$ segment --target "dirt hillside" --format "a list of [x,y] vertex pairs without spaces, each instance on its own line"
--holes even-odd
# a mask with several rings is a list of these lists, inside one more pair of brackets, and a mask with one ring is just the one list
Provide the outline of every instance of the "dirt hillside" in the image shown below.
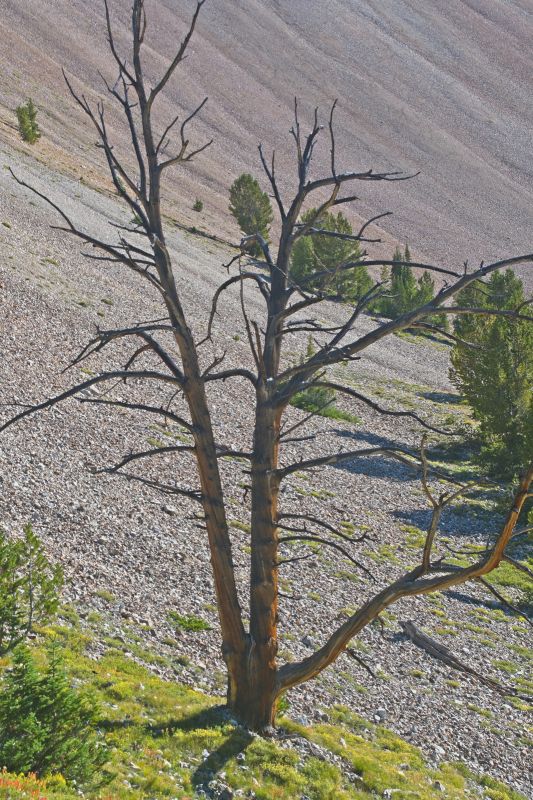
[[[445,3],[390,0],[209,0],[204,7],[191,55],[159,106],[162,124],[177,106],[189,109],[206,94],[210,99],[197,130],[198,138],[215,136],[215,145],[188,173],[169,176],[169,188],[182,219],[237,235],[227,217],[227,188],[243,169],[259,172],[256,143],[279,150],[280,160],[289,156],[292,99],[297,94],[308,114],[316,104],[325,111],[335,97],[339,98],[338,132],[343,167],[397,168],[422,173],[412,183],[363,189],[355,213],[368,214],[388,209],[395,213],[385,224],[391,236],[408,242],[419,255],[449,263],[476,262],[532,249],[533,233],[531,162],[533,150],[533,57],[530,45],[533,35],[533,4],[528,0],[449,0]],[[99,70],[110,80],[114,78],[106,46],[102,4],[73,0],[0,0],[1,131],[5,137],[14,106],[31,94],[42,109],[42,125],[48,138],[75,154],[78,165],[93,163],[92,134],[73,110],[61,77],[61,66],[80,79],[83,90],[103,88]],[[194,5],[192,0],[149,0],[149,46],[154,80],[174,48]],[[111,0],[114,21],[121,52],[127,53],[130,0]],[[196,195],[206,203],[202,220],[190,210]]]

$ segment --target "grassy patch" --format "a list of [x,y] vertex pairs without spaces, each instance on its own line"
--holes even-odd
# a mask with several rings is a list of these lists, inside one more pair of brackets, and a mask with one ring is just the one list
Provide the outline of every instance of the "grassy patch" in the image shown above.
[[106,589],[100,589],[95,592],[96,596],[108,603],[114,603],[116,598],[115,598],[114,594]]
[[192,632],[211,630],[211,626],[204,620],[193,615],[181,615],[171,610],[168,615],[169,622],[182,630]]
[[291,401],[291,405],[309,413],[316,413],[318,416],[339,421],[344,421],[353,424],[360,424],[362,420],[357,416],[343,410],[335,406],[327,406],[323,408],[313,406],[305,402],[305,400],[299,399],[299,395],[296,395],[294,399]]
[[[472,775],[463,765],[444,764],[435,770],[427,765],[421,752],[381,726],[376,726],[342,707],[336,707],[330,712],[331,723],[305,727],[288,720],[280,720],[288,732],[314,743],[341,757],[343,762],[339,765],[311,756],[302,756],[300,751],[270,739],[254,737],[234,723],[213,698],[156,677],[121,653],[111,651],[98,661],[86,657],[71,646],[80,638],[79,630],[62,630],[66,659],[73,679],[90,687],[103,710],[100,726],[110,749],[110,761],[105,768],[106,786],[84,797],[91,799],[137,800],[142,797],[185,799],[200,795],[200,789],[215,780],[241,796],[254,796],[259,800],[299,800],[304,795],[316,800],[370,800],[384,795],[385,789],[394,789],[396,797],[416,797],[420,800],[436,800],[444,795],[436,786],[441,783],[449,800],[462,800],[471,789],[476,796],[483,787],[486,796],[504,800],[525,800],[494,779]],[[0,800],[74,800],[84,795],[67,785],[60,775],[41,780],[31,776],[23,778],[2,773],[0,777]]]

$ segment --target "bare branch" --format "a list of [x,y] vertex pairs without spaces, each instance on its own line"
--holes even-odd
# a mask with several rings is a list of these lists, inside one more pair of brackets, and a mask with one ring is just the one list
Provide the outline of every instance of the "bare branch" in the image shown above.
[[517,523],[533,480],[533,464],[531,464],[520,484],[512,508],[508,514],[499,537],[490,552],[482,557],[478,562],[467,567],[438,567],[440,574],[421,578],[417,570],[407,573],[388,586],[368,601],[338,629],[334,632],[323,646],[309,657],[297,663],[286,664],[279,670],[278,681],[280,691],[285,690],[315,676],[336,659],[355,635],[372,620],[393,603],[404,597],[425,594],[438,590],[442,591],[482,577],[494,569],[500,562]]
[[330,381],[319,380],[313,382],[313,386],[330,389],[340,393],[345,394],[363,403],[382,415],[397,417],[408,417],[413,419],[427,429],[439,434],[448,435],[453,435],[453,432],[438,428],[425,421],[414,412],[406,411],[393,411],[382,407],[374,401],[349,387]]
[[192,445],[170,445],[172,446],[159,447],[144,451],[131,453],[123,458],[120,462],[113,466],[104,468],[97,471],[97,475],[105,473],[112,474],[119,472],[125,466],[135,461],[150,458],[156,455],[165,455],[179,453],[194,453],[196,448]]
[[318,543],[333,548],[339,552],[352,563],[374,580],[374,578],[369,570],[362,564],[351,556],[351,554],[342,546],[335,542],[323,538],[317,535],[307,534],[293,534],[295,535],[283,536],[278,539],[280,544],[296,541],[308,541],[314,543]]
[[283,513],[278,516],[278,520],[284,529],[299,533],[313,533],[305,527],[303,528],[288,527],[283,524],[283,520],[302,520],[318,526],[322,528],[352,544],[361,542],[368,538],[366,533],[360,537],[355,538],[341,531],[331,524],[312,515],[296,513]]
[[92,377],[85,381],[54,397],[40,403],[27,408],[9,420],[0,427],[0,433],[24,418],[46,409],[50,408],[79,393],[99,383],[111,380],[121,379],[125,380],[136,379],[141,379],[154,380],[174,384],[178,383],[176,378],[165,374],[147,370],[139,371],[117,370]]
[[187,32],[174,58],[162,78],[151,91],[148,101],[148,107],[150,108],[157,96],[164,88],[179,64],[184,60],[186,51],[195,29],[200,12],[206,0],[197,0],[197,5]]
[[232,378],[239,377],[244,378],[251,382],[254,387],[257,385],[257,379],[251,371],[243,368],[234,368],[214,373],[211,373],[204,377],[204,381],[205,383],[217,381],[225,381]]
[[158,481],[149,479],[136,475],[128,473],[119,473],[119,476],[129,481],[137,482],[149,488],[155,489],[163,494],[175,496],[182,496],[200,503],[203,501],[203,495],[199,490],[184,489],[172,484],[165,484]]
[[415,470],[416,466],[408,457],[414,457],[411,452],[403,448],[368,448],[352,451],[342,451],[338,453],[312,459],[308,460],[303,460],[279,469],[275,471],[276,478],[280,481],[295,472],[313,469],[318,467],[334,465],[365,456],[386,455],[397,460]]
[[78,402],[98,405],[102,405],[122,408],[134,411],[140,411],[157,415],[173,421],[181,427],[191,433],[193,432],[193,425],[180,416],[171,411],[167,408],[151,406],[144,404],[118,400],[108,400],[93,398],[80,398]]
[[260,144],[258,148],[262,165],[271,185],[282,221],[285,220],[287,215],[281,198],[275,175],[275,153],[272,154],[271,166],[269,167],[266,161],[262,146]]

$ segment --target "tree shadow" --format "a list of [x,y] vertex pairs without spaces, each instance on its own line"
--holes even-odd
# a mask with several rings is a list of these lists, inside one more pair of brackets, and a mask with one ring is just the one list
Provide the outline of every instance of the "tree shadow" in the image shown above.
[[[230,759],[245,751],[255,737],[244,728],[238,726],[225,737],[223,742],[214,750],[205,756],[192,775],[192,783],[195,789],[202,786],[207,797],[211,797],[210,790],[207,785]],[[179,730],[186,731],[202,730],[219,728],[233,719],[225,706],[216,706],[187,716],[144,725],[145,732],[156,738],[166,736],[170,736]],[[123,730],[138,724],[134,720],[126,718],[119,720],[102,720],[98,726],[107,731],[116,731]]]
[[[254,739],[253,735],[244,728],[237,725],[217,748],[204,757],[202,761],[196,768],[191,778],[192,783],[195,788],[202,787],[210,798],[209,789],[206,785],[215,777],[216,773],[221,771],[229,760],[244,752]],[[224,705],[215,707],[178,719],[167,721],[163,723],[147,725],[145,730],[155,737],[174,733],[178,730],[189,731],[200,729],[218,728],[232,720],[231,714]]]
[[[391,457],[382,455],[356,457],[352,460],[333,465],[337,469],[372,478],[384,478],[400,482],[408,482],[416,478],[416,468],[410,468]],[[340,429],[336,429],[331,432],[341,439],[348,439],[350,449],[359,446],[393,449],[403,445],[394,440],[371,432],[358,430],[353,432]]]
[[[486,529],[483,525],[475,528],[469,523],[467,513],[456,512],[453,508],[447,508],[444,512],[439,525],[439,535],[444,536],[464,539],[468,536],[468,541],[474,544],[478,544],[480,539],[484,542],[486,537]],[[428,507],[409,510],[397,509],[388,513],[397,521],[416,527],[423,532],[427,531],[431,518],[431,511]]]
[[436,403],[443,403],[448,404],[459,405],[463,402],[461,396],[455,393],[442,391],[429,391],[427,392],[421,392],[418,396]]

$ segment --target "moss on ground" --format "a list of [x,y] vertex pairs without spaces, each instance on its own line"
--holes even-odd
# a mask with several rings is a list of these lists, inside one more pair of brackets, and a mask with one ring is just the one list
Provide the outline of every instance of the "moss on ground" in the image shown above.
[[[329,723],[305,727],[287,719],[281,719],[281,738],[265,739],[248,733],[229,717],[217,700],[174,682],[164,681],[111,645],[99,661],[86,654],[92,638],[77,625],[53,627],[42,633],[45,638],[54,638],[63,644],[66,662],[73,679],[90,687],[102,709],[100,728],[112,753],[103,786],[86,795],[67,785],[60,775],[42,780],[0,773],[0,800],[73,800],[80,797],[125,800],[144,797],[192,799],[203,786],[208,796],[216,796],[222,785],[259,800],[299,800],[304,794],[312,800],[367,800],[384,795],[386,789],[393,789],[396,800],[435,800],[444,796],[452,800],[460,800],[471,790],[476,797],[482,787],[486,797],[495,800],[525,800],[521,795],[489,777],[472,775],[463,765],[442,764],[438,770],[429,767],[420,751],[385,728],[368,722],[341,705],[329,710]],[[326,751],[339,757],[336,763],[322,757]],[[322,749],[315,752],[309,742]]]

